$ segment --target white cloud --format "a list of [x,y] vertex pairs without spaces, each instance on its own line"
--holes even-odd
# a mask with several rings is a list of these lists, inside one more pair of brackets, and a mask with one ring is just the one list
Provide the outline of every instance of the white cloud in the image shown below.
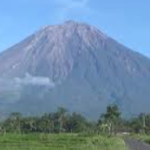
[[51,87],[51,88],[55,86],[55,84],[47,77],[33,76],[28,73],[27,73],[25,77],[23,78],[15,78],[15,82],[18,86],[18,84],[21,85],[33,85],[46,86]]
[[89,4],[90,0],[55,0],[55,3],[59,8],[57,12],[58,20],[63,20],[63,21],[69,18],[69,19],[72,18],[72,14],[74,14],[78,17],[76,18],[80,17],[79,14],[82,16],[83,15],[89,15],[94,13],[94,11],[90,6]]
[[[31,86],[29,85],[35,86],[37,86],[48,87],[46,88],[51,89],[55,87],[55,83],[53,82],[47,77],[33,76],[29,74],[26,74],[26,76],[22,78],[16,77],[18,78],[10,79],[0,78],[0,101],[4,99],[5,98],[8,100],[5,102],[11,102],[18,101],[20,98],[21,91],[24,86]],[[12,98],[13,96],[13,100]]]

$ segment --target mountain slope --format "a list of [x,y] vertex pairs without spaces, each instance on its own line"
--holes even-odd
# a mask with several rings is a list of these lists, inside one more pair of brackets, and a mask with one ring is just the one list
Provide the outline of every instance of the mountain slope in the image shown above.
[[145,111],[149,112],[150,84],[150,60],[140,54],[130,50],[104,34],[97,29],[86,24],[78,23],[72,21],[68,21],[61,25],[47,26],[37,32],[11,48],[0,54],[0,99],[3,110],[7,112],[8,110],[13,111],[19,111],[27,113],[37,113],[54,110],[59,106],[63,106],[68,108],[72,111],[78,111],[92,118],[97,118],[105,109],[108,104],[115,103],[119,105],[124,112],[125,115],[131,115]]

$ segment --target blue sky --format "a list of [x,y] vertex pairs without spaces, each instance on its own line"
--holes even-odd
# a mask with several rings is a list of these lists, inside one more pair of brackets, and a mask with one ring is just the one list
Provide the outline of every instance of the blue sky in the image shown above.
[[40,28],[45,25],[58,24],[63,22],[66,20],[74,20],[88,23],[95,26],[108,35],[122,43],[128,47],[145,55],[150,57],[150,36],[149,38],[150,30],[150,0],[1,0],[0,3],[0,51],[4,50],[9,47],[20,41]]

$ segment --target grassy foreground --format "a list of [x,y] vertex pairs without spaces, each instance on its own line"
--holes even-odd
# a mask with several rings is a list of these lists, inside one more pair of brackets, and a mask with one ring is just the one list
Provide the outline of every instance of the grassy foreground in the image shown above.
[[74,134],[26,134],[22,135],[16,134],[8,134],[0,137],[0,150],[127,150],[125,146],[125,144],[123,140],[119,138],[115,137],[107,138],[109,137],[101,136],[86,136]]

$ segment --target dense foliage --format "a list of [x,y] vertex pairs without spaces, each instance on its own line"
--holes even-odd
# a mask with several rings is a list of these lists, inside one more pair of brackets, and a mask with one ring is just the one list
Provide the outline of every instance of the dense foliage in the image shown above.
[[3,131],[7,132],[24,133],[35,133],[33,132],[40,133],[54,133],[71,132],[75,132],[73,133],[84,131],[91,127],[91,123],[90,123],[81,115],[77,113],[75,113],[69,114],[67,110],[63,108],[58,108],[58,109],[56,112],[52,113],[48,113],[41,116],[33,117],[24,117],[19,113],[13,113],[2,123],[2,127]]
[[150,115],[146,114],[142,114],[137,117],[126,120],[121,117],[121,113],[119,109],[116,105],[109,105],[107,108],[106,113],[102,114],[97,122],[92,122],[88,121],[85,117],[78,113],[69,113],[66,109],[61,107],[55,112],[51,113],[47,113],[40,116],[36,116],[32,117],[23,116],[19,113],[18,112],[10,114],[8,118],[1,123],[1,128],[2,126],[1,132],[4,133],[79,133],[83,132],[87,134],[101,134],[114,135],[118,133],[150,133]]

